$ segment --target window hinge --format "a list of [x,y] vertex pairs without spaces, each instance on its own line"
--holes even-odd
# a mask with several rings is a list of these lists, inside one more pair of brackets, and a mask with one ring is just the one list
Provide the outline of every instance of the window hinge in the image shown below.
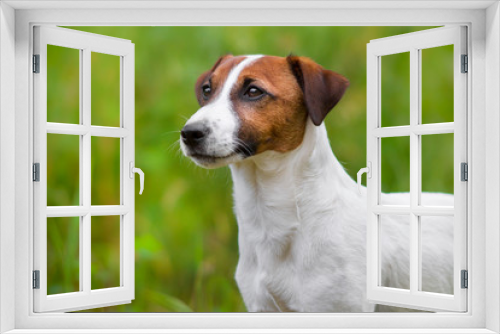
[[461,73],[468,73],[468,56],[464,54],[462,54],[461,57]]
[[34,54],[33,57],[33,73],[40,73],[40,55],[38,54]]
[[40,164],[38,163],[34,163],[33,166],[33,181],[38,182],[40,181]]
[[461,288],[463,289],[467,289],[468,287],[468,271],[466,270],[461,270]]
[[468,164],[466,163],[461,163],[461,181],[468,181]]
[[33,286],[32,284],[33,289],[39,289],[40,287],[40,271],[38,270],[34,270],[33,273],[33,278],[32,276],[33,282]]

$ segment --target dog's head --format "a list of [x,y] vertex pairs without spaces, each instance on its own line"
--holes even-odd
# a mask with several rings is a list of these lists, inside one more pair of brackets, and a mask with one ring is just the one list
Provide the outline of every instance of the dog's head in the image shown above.
[[187,122],[181,132],[181,147],[185,155],[189,157],[197,164],[206,168],[214,168],[226,165],[269,150],[280,152],[288,152],[298,147],[303,140],[308,116],[316,126],[321,124],[328,113],[340,100],[349,84],[346,78],[332,71],[326,70],[308,58],[291,56],[285,58],[270,56],[237,56],[227,55],[218,59],[214,66],[198,78],[195,88],[196,96],[201,107]]

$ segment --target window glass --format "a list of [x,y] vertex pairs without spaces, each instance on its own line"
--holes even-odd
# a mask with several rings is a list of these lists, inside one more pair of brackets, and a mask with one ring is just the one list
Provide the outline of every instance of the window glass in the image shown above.
[[51,45],[47,45],[47,121],[51,122],[80,124],[80,118],[79,114],[80,104],[80,77],[79,73],[80,69],[79,60],[81,50]]
[[91,282],[91,289],[98,289],[116,287],[120,286],[120,264],[121,260],[120,255],[120,216],[91,216],[91,256],[92,260],[91,269],[92,273]]
[[91,118],[91,125],[120,127],[120,57],[96,52],[92,52],[91,59]]
[[47,206],[76,206],[80,204],[80,188],[79,184],[80,180],[80,157],[79,153],[80,137],[75,135],[47,134]]
[[383,127],[394,126],[409,125],[410,121],[410,65],[409,67],[410,56],[409,52],[381,56],[381,121]]
[[47,218],[47,294],[56,294],[80,291],[79,269],[80,221],[80,217],[57,217],[53,218]]
[[[430,206],[453,206],[453,196],[445,197],[427,193],[444,193],[453,195],[454,191],[454,134],[437,134],[435,135],[427,135],[421,136],[421,143],[422,147],[421,152],[421,170],[422,186],[421,205]],[[437,199],[444,198],[445,203]]]
[[453,45],[444,46],[421,50],[421,72],[422,70],[421,84],[422,124],[430,123],[453,122],[454,118],[453,112],[454,108],[454,74],[453,70],[454,62],[453,58],[454,54]]
[[[404,137],[390,137],[381,139],[381,192],[386,193],[403,192],[408,193],[410,190],[410,142],[409,137],[402,136]],[[381,194],[381,204],[400,205],[409,205],[410,201],[409,196],[393,195],[389,195]]]
[[121,201],[120,196],[120,146],[121,138],[97,137],[91,137],[91,194],[92,198],[91,201],[92,205],[120,205]]
[[379,232],[380,236],[379,243],[381,260],[380,277],[380,286],[404,289],[409,289],[410,283],[410,215],[379,215]]
[[454,264],[453,241],[453,237],[454,221],[452,216],[422,216],[420,219],[420,241],[421,263],[421,291],[451,294],[454,294],[453,279]]

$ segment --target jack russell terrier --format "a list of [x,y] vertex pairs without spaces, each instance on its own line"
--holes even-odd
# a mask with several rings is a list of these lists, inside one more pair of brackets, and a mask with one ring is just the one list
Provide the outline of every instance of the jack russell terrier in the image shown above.
[[[355,183],[345,171],[332,152],[323,121],[331,109],[337,105],[349,85],[348,80],[341,75],[325,69],[306,57],[242,56],[227,55],[220,58],[211,69],[200,76],[196,83],[195,92],[201,108],[188,120],[181,132],[181,148],[185,155],[204,168],[214,168],[229,165],[233,177],[235,209],[239,230],[239,257],[235,278],[248,310],[252,312],[375,312],[376,305],[366,300],[366,189],[359,193]],[[386,218],[390,228],[384,229],[382,239],[383,255],[382,286],[409,288],[409,225],[404,224],[404,218],[395,215]],[[452,293],[452,237],[441,218],[440,224],[431,224],[425,237],[430,241],[422,274],[434,276],[423,277],[425,291]],[[425,194],[442,205],[453,205],[453,195]],[[409,198],[408,194],[382,194],[387,202],[397,203]]]

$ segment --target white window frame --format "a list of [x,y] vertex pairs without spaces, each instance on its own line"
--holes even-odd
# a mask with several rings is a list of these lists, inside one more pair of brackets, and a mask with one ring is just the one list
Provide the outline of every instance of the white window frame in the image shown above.
[[[211,1],[202,2],[150,1],[6,1],[0,3],[0,220],[0,294],[0,331],[18,333],[64,332],[69,333],[85,328],[87,333],[122,332],[118,329],[127,329],[127,333],[144,333],[146,328],[158,329],[158,333],[223,333],[243,332],[278,333],[283,332],[348,333],[415,333],[418,327],[418,333],[500,333],[500,231],[499,227],[500,177],[500,119],[499,115],[500,99],[497,94],[500,89],[500,14],[498,1],[298,1],[259,1],[234,3]],[[454,24],[467,25],[471,47],[469,84],[470,90],[468,124],[470,162],[468,195],[471,200],[468,212],[469,228],[469,267],[468,313],[408,314],[112,314],[33,314],[33,293],[31,289],[33,213],[31,171],[33,121],[32,116],[32,77],[30,72],[32,36],[34,24],[75,25],[367,25],[419,25],[430,26]],[[160,46],[168,53],[168,45]],[[302,328],[295,331],[282,328]],[[194,329],[189,332],[180,328]]]

